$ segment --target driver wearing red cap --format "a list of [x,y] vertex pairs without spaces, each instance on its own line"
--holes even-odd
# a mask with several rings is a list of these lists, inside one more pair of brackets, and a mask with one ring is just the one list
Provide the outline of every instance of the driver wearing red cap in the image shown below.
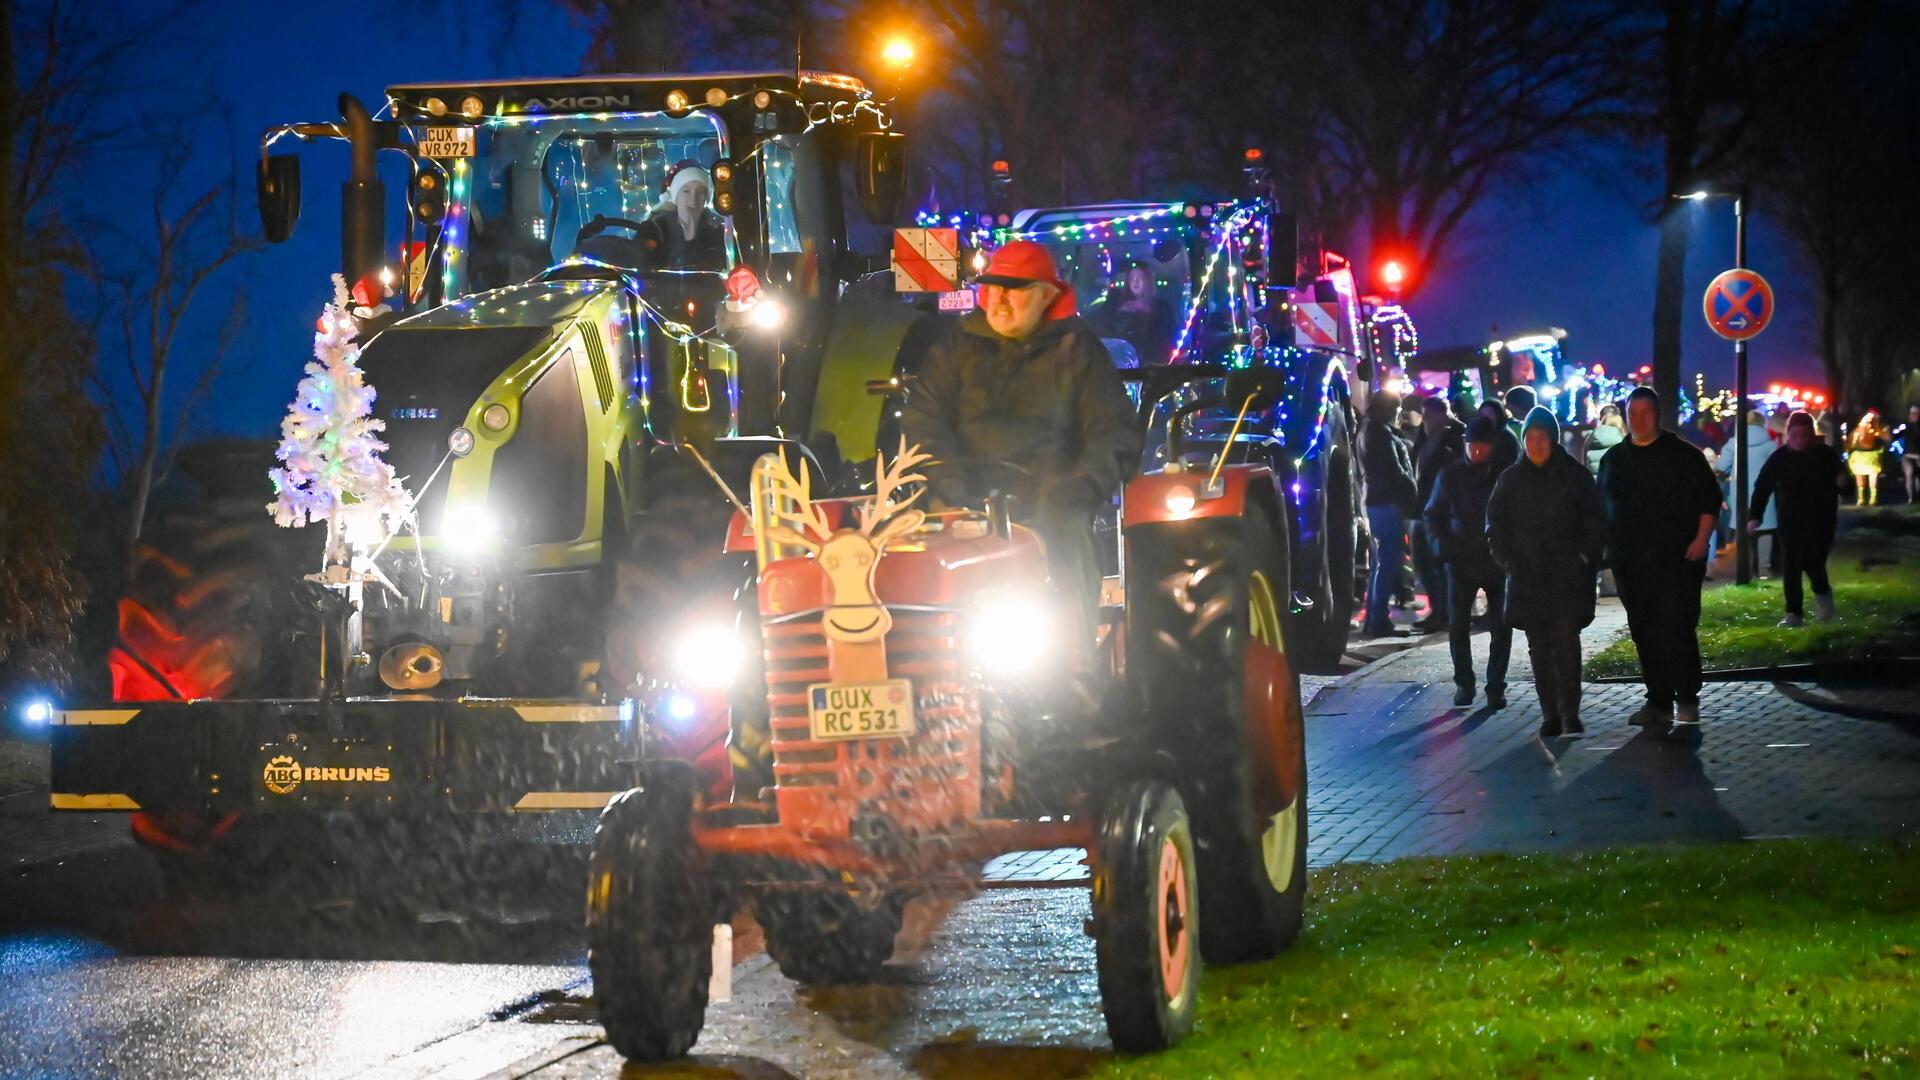
[[[903,410],[902,433],[943,463],[927,467],[934,496],[952,505],[977,505],[993,486],[1014,496],[1015,515],[1033,526],[1046,543],[1055,581],[1077,592],[1090,627],[1097,618],[1099,574],[1092,529],[1093,513],[1109,502],[1138,464],[1143,438],[1133,405],[1097,331],[1078,315],[1074,292],[1060,277],[1050,252],[1037,242],[1014,241],[997,248],[986,271],[977,278],[979,309],[948,325],[922,356]],[[1017,482],[1011,472],[969,462],[1006,462],[1025,471]]]

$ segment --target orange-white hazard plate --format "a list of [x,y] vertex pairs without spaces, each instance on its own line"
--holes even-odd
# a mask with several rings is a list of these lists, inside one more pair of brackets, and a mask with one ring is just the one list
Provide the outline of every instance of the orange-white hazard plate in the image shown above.
[[892,254],[892,264],[895,274],[895,290],[901,292],[951,292],[959,289],[959,238],[957,228],[905,228],[895,230]]

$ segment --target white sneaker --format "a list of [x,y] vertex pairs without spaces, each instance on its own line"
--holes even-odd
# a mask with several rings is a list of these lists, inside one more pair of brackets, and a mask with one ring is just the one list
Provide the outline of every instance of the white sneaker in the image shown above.
[[1777,628],[1787,629],[1800,628],[1805,624],[1801,614],[1789,613],[1776,624]]
[[1834,621],[1837,617],[1837,612],[1834,597],[1830,594],[1814,594],[1814,604],[1816,617],[1819,621],[1826,622]]

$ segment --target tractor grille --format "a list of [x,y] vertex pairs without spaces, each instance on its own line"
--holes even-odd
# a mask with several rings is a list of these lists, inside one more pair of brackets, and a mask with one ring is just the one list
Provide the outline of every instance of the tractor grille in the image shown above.
[[811,738],[807,705],[807,686],[830,680],[827,642],[818,619],[765,625],[764,629],[776,786],[787,789],[853,787],[849,794],[886,800],[912,798],[929,784],[965,787],[977,764],[977,722],[971,694],[960,671],[955,613],[892,610],[893,625],[887,636],[888,677],[912,679],[916,698],[917,733],[909,738],[818,742]]

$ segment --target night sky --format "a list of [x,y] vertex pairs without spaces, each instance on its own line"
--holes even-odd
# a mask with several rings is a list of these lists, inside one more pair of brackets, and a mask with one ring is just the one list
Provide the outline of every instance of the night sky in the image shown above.
[[[1486,342],[1493,335],[1556,325],[1568,329],[1569,358],[1623,372],[1649,360],[1656,235],[1647,210],[1658,194],[1652,187],[1602,183],[1579,170],[1548,167],[1484,204],[1453,265],[1434,272],[1410,306],[1425,346]],[[451,12],[491,11],[495,5],[365,5],[358,32],[345,20],[348,8],[217,0],[211,8],[220,41],[219,62],[205,73],[219,99],[230,103],[243,154],[251,155],[257,133],[272,122],[334,119],[336,94],[349,90],[377,109],[384,86],[392,82],[572,73],[585,46],[584,34],[564,15],[539,18],[540,4],[525,4],[518,34],[505,41],[481,16],[452,27]],[[197,426],[200,431],[266,436],[274,431],[310,351],[313,319],[328,296],[327,278],[338,262],[338,191],[347,165],[344,145],[318,143],[303,150],[303,218],[294,239],[257,254],[237,287],[248,290],[249,324]],[[1780,302],[1780,319],[1751,346],[1753,383],[1818,381],[1816,321],[1804,275],[1764,219],[1754,219],[1749,244],[1751,263],[1771,279]],[[1730,201],[1683,207],[1694,223],[1685,326],[1686,385],[1703,369],[1711,387],[1731,385],[1732,347],[1710,334],[1699,314],[1698,296],[1714,273],[1732,264],[1733,220]],[[218,303],[208,303],[194,334],[209,341]],[[388,174],[389,199],[399,199],[400,180]],[[247,174],[244,211],[252,216],[251,174]],[[324,20],[341,36],[329,46]]]

